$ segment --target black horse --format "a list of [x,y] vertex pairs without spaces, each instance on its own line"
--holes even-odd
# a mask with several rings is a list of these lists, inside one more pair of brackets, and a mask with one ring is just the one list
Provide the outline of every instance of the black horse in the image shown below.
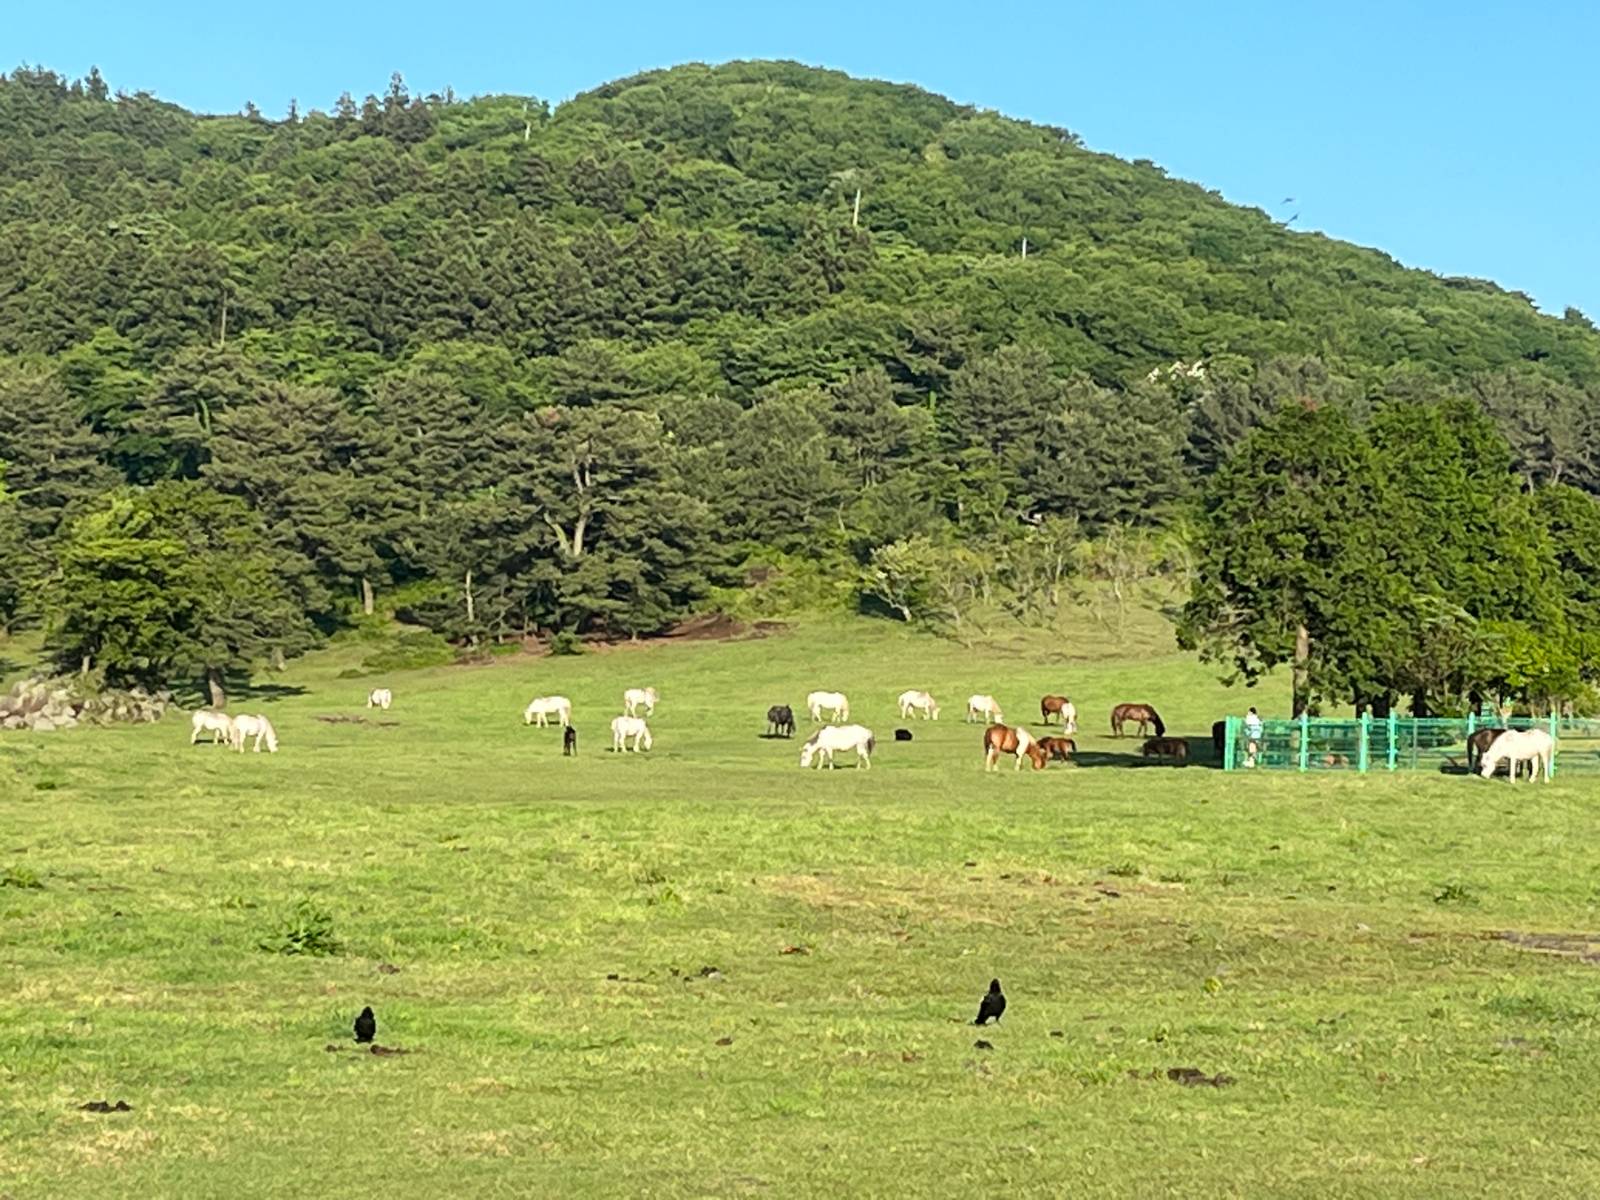
[[566,724],[563,735],[563,756],[577,756],[577,735],[574,727]]
[[777,736],[791,738],[795,730],[795,719],[791,708],[787,705],[774,705],[767,711],[768,736]]

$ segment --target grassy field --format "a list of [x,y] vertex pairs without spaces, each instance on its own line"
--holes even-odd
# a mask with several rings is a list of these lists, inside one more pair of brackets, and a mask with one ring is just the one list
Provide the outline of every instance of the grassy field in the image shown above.
[[[248,702],[278,724],[281,753],[238,756],[187,745],[187,722],[0,739],[0,1196],[972,1195],[984,1188],[1025,1195],[1600,1195],[1592,1065],[1600,1056],[1600,975],[1595,785],[1578,780],[1533,789],[1464,778],[1238,774],[1141,766],[1103,731],[1113,702],[1154,701],[1177,733],[1204,736],[1214,718],[1244,705],[1190,659],[1080,646],[1075,660],[1042,643],[975,651],[868,622],[807,626],[761,640],[662,644],[350,680],[351,651],[325,653],[272,680],[283,693]],[[1035,719],[1042,691],[1067,691],[1082,711],[1086,765],[987,777],[960,703],[973,690],[995,692],[1013,718]],[[767,705],[838,687],[881,739],[872,771],[800,772],[797,744],[760,739]],[[653,754],[611,756],[605,726],[629,684],[660,688]],[[562,759],[559,731],[522,728],[521,706],[546,691],[574,698],[581,755]],[[328,915],[341,952],[325,957],[277,953],[299,903]],[[893,696],[909,685],[933,690],[945,716],[895,744]],[[1003,1026],[982,1032],[965,1024],[996,974],[1012,1001]],[[358,713],[371,682],[395,689],[391,724],[318,721]],[[376,1008],[384,1056],[355,1049],[349,1024],[364,1003]],[[1170,1082],[1175,1066],[1232,1077],[1220,1088]],[[125,1114],[80,1111],[99,1099],[128,1102]]]

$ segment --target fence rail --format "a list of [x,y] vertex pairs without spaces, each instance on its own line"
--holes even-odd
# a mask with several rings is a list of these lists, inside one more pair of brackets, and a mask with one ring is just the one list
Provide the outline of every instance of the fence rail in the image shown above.
[[1302,718],[1290,720],[1264,720],[1259,738],[1247,738],[1242,717],[1227,717],[1223,753],[1224,770],[1259,769],[1310,771],[1353,770],[1358,772],[1412,770],[1464,773],[1468,770],[1468,737],[1482,728],[1547,729],[1557,743],[1551,773],[1600,773],[1600,719],[1515,717],[1503,720],[1473,716],[1458,718],[1373,718],[1369,715],[1361,718]]

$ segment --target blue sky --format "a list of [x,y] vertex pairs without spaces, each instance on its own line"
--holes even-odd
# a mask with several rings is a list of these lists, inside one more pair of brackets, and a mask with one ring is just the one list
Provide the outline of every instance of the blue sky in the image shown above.
[[24,62],[77,76],[97,64],[113,87],[145,89],[194,109],[235,112],[249,99],[276,116],[296,97],[303,108],[330,106],[341,91],[381,92],[392,70],[401,70],[414,91],[517,92],[557,101],[614,77],[676,62],[782,57],[920,85],[961,101],[1073,129],[1094,149],[1155,160],[1172,172],[1306,228],[1384,249],[1410,266],[1495,279],[1557,313],[1571,303],[1600,320],[1600,234],[1589,208],[1600,185],[1600,72],[1592,63],[1600,38],[1600,4],[1558,0],[1525,5],[1485,0],[1304,3],[1105,1],[1098,3],[903,3],[566,3],[316,3],[286,0],[260,5],[10,0],[0,28],[0,70]]

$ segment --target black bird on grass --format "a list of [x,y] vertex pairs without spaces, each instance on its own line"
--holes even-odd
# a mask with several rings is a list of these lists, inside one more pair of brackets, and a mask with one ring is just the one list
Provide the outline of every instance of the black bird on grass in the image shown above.
[[359,1043],[371,1043],[375,1037],[376,1029],[376,1020],[371,1006],[365,1006],[354,1022],[355,1040]]
[[991,1019],[998,1024],[1006,1008],[1007,1002],[998,979],[993,979],[988,991],[981,1001],[978,1013],[973,1025],[986,1025]]

